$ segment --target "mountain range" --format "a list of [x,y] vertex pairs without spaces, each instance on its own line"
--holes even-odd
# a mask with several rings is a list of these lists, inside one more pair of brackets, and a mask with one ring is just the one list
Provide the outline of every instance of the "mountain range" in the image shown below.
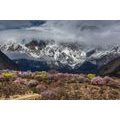
[[44,71],[56,70],[61,72],[74,73],[94,73],[103,75],[106,74],[110,74],[114,73],[119,72],[120,68],[119,62],[120,56],[120,46],[119,37],[120,21],[63,21],[58,21],[60,20],[54,21],[55,20],[50,21],[46,21],[41,21],[0,21],[0,49],[4,55],[8,59],[16,65],[19,66],[19,69],[24,71],[29,70],[33,71],[46,70]]
[[[119,69],[120,65],[119,66],[120,52],[120,48],[117,46],[110,49],[105,50],[103,49],[90,49],[84,47],[86,46],[79,44],[81,43],[73,42],[60,42],[58,43],[53,40],[46,41],[42,40],[35,40],[35,39],[25,44],[14,42],[9,42],[4,44],[0,46],[0,48],[3,52],[5,54],[19,66],[20,70],[25,70],[23,71],[29,70],[33,71],[40,70],[50,71],[51,70],[56,70],[61,72],[74,73],[94,73],[99,74],[97,73],[104,74],[108,74],[113,72]],[[112,63],[112,64],[109,63],[113,62]],[[111,65],[112,67],[109,66]]]

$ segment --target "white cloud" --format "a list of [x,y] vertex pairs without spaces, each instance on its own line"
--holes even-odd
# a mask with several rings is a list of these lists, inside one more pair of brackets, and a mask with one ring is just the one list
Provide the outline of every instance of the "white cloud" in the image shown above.
[[[90,47],[96,46],[105,47],[109,46],[120,45],[120,21],[47,21],[46,23],[40,26],[32,27],[28,26],[27,28],[17,29],[7,29],[0,31],[0,41],[1,43],[4,42],[11,40],[20,41],[23,39],[31,40],[33,38],[46,40],[53,39],[59,42],[60,41],[76,41],[83,42]],[[4,29],[4,25],[0,24],[1,28],[3,27]],[[82,32],[81,29],[84,28],[84,29]],[[98,27],[93,27],[96,26]],[[92,30],[89,29],[91,28]],[[17,24],[16,25],[17,27]]]

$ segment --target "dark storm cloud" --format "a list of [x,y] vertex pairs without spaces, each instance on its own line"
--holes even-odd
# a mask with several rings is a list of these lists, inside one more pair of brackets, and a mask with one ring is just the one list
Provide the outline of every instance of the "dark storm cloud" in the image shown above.
[[38,26],[46,22],[43,20],[38,21],[40,20],[0,20],[0,30],[11,29],[17,29],[25,27]]

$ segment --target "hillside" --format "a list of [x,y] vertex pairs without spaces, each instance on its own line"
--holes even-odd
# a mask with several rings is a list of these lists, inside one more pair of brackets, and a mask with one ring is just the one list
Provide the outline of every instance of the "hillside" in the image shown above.
[[0,71],[0,99],[8,99],[25,100],[23,99],[32,100],[80,100],[111,100],[120,99],[120,78],[114,77],[102,76],[104,77],[96,76],[93,74],[87,74],[89,75],[81,74],[76,74],[58,73],[54,71],[48,72],[50,73],[44,72],[32,72],[4,71]]
[[16,64],[11,60],[3,53],[0,51],[0,68],[1,70],[6,69],[17,70],[18,69]]

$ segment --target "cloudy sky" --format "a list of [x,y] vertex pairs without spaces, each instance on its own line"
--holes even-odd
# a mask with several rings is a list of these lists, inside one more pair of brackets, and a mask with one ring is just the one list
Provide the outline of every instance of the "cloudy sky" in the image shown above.
[[63,42],[76,41],[86,44],[87,46],[94,47],[92,46],[96,47],[101,46],[106,48],[107,47],[115,46],[118,45],[119,47],[120,43],[120,21],[107,21],[109,20],[103,21],[88,21],[83,20],[77,21],[42,21],[44,20],[40,21],[36,20],[38,21],[0,21],[0,43],[3,44],[4,42],[11,41],[21,42],[21,40],[26,39],[26,41],[29,41],[33,39],[51,40],[52,39],[58,42],[65,41]]

